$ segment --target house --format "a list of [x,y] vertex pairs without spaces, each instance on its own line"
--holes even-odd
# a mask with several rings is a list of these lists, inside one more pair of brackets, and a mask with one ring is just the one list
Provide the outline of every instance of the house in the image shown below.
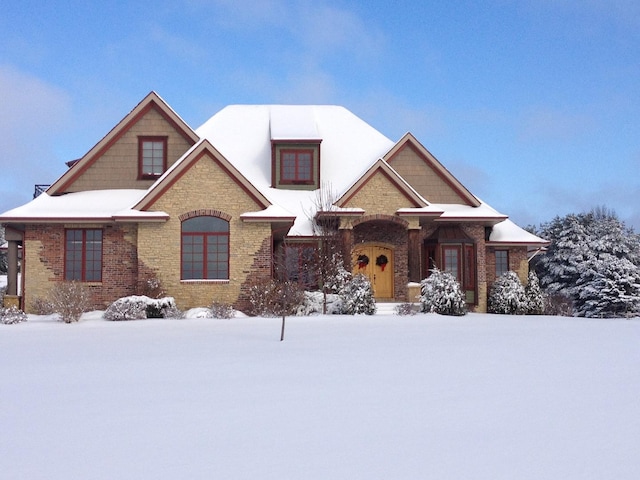
[[[16,296],[28,312],[36,298],[46,296],[54,283],[73,279],[89,286],[95,306],[103,308],[115,299],[136,293],[144,280],[156,277],[181,308],[207,305],[214,299],[245,308],[251,282],[272,277],[279,251],[295,264],[319,243],[313,222],[321,217],[331,224],[342,244],[347,268],[370,276],[377,300],[414,301],[416,284],[434,267],[451,272],[459,279],[471,310],[486,311],[487,290],[498,274],[513,269],[526,282],[529,251],[543,247],[547,242],[525,231],[472,194],[409,132],[395,143],[341,106],[232,105],[223,109],[194,131],[156,92],[151,92],[83,157],[70,163],[67,171],[34,200],[0,215],[0,221],[6,228],[9,259],[8,294]],[[318,192],[331,191],[328,208],[318,206]],[[18,248],[22,248],[22,276],[18,278]]]

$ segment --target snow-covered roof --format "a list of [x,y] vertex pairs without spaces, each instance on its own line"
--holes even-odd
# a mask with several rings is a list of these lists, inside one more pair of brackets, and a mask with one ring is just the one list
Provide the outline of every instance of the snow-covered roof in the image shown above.
[[125,221],[166,220],[169,216],[164,212],[143,212],[132,208],[148,190],[142,189],[112,189],[108,190],[96,190],[71,193],[59,196],[50,196],[45,192],[25,205],[12,209],[0,215],[0,221],[46,222],[67,219],[78,221]]
[[492,229],[488,243],[513,244],[538,245],[542,246],[548,244],[549,242],[538,237],[525,230],[517,225],[509,219],[505,219],[505,220],[495,225]]
[[316,193],[312,191],[275,189],[271,187],[271,168],[272,140],[321,140],[320,177],[322,184],[330,186],[339,197],[377,160],[393,147],[395,143],[343,107],[328,105],[234,105],[224,108],[195,130],[198,135],[209,140],[224,157],[230,161],[272,204],[280,206],[297,219],[289,233],[294,236],[308,236],[313,234],[310,219],[315,212]]
[[[62,219],[81,221],[155,221],[168,219],[167,213],[146,211],[156,196],[161,194],[171,176],[188,167],[196,152],[209,148],[265,209],[241,214],[243,221],[295,221],[289,232],[291,236],[313,236],[312,221],[318,205],[317,191],[277,189],[272,187],[272,142],[284,141],[320,143],[320,181],[323,187],[332,189],[332,197],[338,199],[358,188],[363,179],[377,168],[388,173],[405,193],[416,200],[413,207],[401,208],[396,213],[402,216],[429,216],[439,222],[454,221],[473,221],[495,226],[489,242],[521,244],[544,244],[543,240],[523,230],[484,202],[478,200],[477,206],[452,204],[431,204],[413,189],[384,159],[413,137],[408,134],[399,142],[394,142],[343,107],[330,105],[231,105],[221,110],[194,131],[200,139],[147,190],[107,190],[78,192],[58,196],[42,195],[27,204],[0,215],[0,221],[54,221]],[[344,214],[365,214],[361,209],[334,208]]]

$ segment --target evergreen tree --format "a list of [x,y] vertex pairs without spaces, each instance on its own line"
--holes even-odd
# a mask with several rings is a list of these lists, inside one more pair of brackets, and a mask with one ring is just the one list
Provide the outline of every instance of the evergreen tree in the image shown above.
[[637,276],[640,268],[640,237],[618,219],[614,212],[601,207],[588,213],[574,214],[556,218],[550,222],[542,225],[539,234],[551,241],[547,253],[536,258],[535,265],[543,290],[552,295],[560,294],[572,300],[575,309],[574,314],[582,316],[624,316],[636,311],[637,293],[633,279]]
[[527,285],[525,287],[525,296],[527,304],[527,314],[532,315],[540,315],[544,313],[544,309],[545,299],[539,283],[539,279],[533,270],[529,272]]
[[340,294],[343,304],[343,313],[352,315],[359,314],[373,315],[376,310],[376,306],[372,287],[368,277],[362,274],[357,274],[349,281],[345,285]]

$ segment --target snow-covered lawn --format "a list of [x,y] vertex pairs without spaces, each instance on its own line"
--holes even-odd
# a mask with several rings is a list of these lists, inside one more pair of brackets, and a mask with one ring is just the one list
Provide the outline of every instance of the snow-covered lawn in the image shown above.
[[458,318],[433,315],[288,318],[285,342],[279,342],[280,320],[259,318],[164,320],[107,322],[93,314],[70,326],[39,316],[19,325],[0,325],[0,478],[5,479],[407,479],[577,479],[638,480],[640,473],[640,319],[622,320],[498,316],[473,314]]

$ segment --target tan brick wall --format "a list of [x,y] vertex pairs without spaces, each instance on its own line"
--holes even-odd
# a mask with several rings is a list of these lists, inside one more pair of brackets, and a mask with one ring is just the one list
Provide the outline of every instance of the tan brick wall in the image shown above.
[[[180,309],[210,305],[213,300],[237,304],[242,286],[255,269],[255,255],[264,254],[263,246],[266,239],[270,239],[271,229],[269,224],[245,223],[240,220],[240,214],[260,208],[247,194],[244,190],[230,179],[209,156],[205,155],[184,174],[153,206],[153,210],[167,212],[172,218],[164,224],[141,224],[138,233],[138,256],[140,264],[155,271],[168,295],[174,296]],[[230,222],[230,264],[229,281],[180,281],[181,224],[179,215],[202,209],[218,210],[231,217]]]
[[366,215],[384,214],[393,215],[400,208],[405,208],[413,205],[404,194],[400,192],[394,184],[382,173],[378,172],[348,201],[345,207],[352,207],[365,209]]
[[99,189],[126,188],[148,188],[154,180],[138,180],[138,136],[167,136],[167,166],[172,165],[190,147],[190,143],[169,124],[156,109],[152,108],[134,125],[125,133],[66,190],[72,192]]
[[442,203],[463,204],[465,203],[453,189],[409,146],[406,146],[392,158],[389,163],[410,185],[428,201],[432,203]]

